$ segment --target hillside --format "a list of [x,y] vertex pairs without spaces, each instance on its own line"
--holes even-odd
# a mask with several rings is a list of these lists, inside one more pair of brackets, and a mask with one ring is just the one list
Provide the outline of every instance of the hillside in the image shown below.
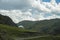
[[[27,38],[26,33],[28,36],[29,31],[27,30],[25,30],[21,28],[13,27],[5,25],[0,24],[0,40],[12,40],[16,37],[25,37],[26,36]],[[28,32],[28,33],[27,34],[27,32]]]
[[6,16],[4,16],[0,14],[0,24],[4,24],[12,26],[17,26],[11,19],[10,17]]
[[16,40],[14,39],[19,37],[20,38],[30,37],[38,35],[39,34],[33,31],[27,30],[26,30],[22,28],[19,28],[6,25],[0,24],[0,40]]
[[20,28],[10,26],[6,25],[0,24],[0,40],[60,40],[60,36],[59,35],[55,36],[51,35],[43,35],[38,32],[30,31],[32,30],[27,30]]
[[60,32],[60,19],[50,19],[52,20],[48,20],[38,21],[26,21],[26,20],[19,23],[17,24],[19,25],[23,25],[25,29],[37,31],[41,33],[45,33],[48,34],[46,33],[52,34],[56,34],[58,28],[58,34],[60,34],[59,30]]

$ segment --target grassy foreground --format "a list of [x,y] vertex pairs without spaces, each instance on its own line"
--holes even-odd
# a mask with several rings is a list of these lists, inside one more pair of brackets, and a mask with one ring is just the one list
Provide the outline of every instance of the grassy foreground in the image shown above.
[[60,37],[54,37],[51,36],[47,37],[43,37],[31,39],[25,39],[28,40],[60,40]]
[[[15,36],[16,37],[26,37],[30,36],[30,34],[28,33],[33,32],[33,31],[26,30],[22,28],[12,27],[13,26],[4,25],[0,24],[0,40],[13,40]],[[27,34],[28,36],[26,36]]]
[[[38,35],[38,33],[36,33],[35,31],[26,30],[22,28],[12,27],[13,26],[3,25],[3,24],[0,24],[0,40],[60,40],[60,36],[52,36],[50,35],[50,36],[45,36],[43,35],[43,36]],[[38,35],[38,36],[37,35]]]

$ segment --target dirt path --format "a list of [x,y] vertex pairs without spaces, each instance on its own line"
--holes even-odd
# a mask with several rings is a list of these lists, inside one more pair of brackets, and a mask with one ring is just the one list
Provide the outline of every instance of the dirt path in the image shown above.
[[32,37],[22,38],[17,37],[19,38],[15,38],[15,40],[22,40],[31,39],[43,37],[49,37],[47,36],[34,36],[36,37]]

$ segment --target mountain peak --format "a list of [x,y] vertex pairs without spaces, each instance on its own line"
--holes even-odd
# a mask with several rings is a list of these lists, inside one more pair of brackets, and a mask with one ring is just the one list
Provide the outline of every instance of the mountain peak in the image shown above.
[[4,16],[0,14],[0,24],[4,24],[12,26],[16,26],[16,25],[8,16]]

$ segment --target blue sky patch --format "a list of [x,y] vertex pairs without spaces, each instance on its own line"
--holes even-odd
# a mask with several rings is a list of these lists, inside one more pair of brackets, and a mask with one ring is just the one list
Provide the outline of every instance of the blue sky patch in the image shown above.
[[[43,0],[43,2],[50,2],[52,0]],[[59,4],[60,0],[56,0],[57,4],[58,2]]]

